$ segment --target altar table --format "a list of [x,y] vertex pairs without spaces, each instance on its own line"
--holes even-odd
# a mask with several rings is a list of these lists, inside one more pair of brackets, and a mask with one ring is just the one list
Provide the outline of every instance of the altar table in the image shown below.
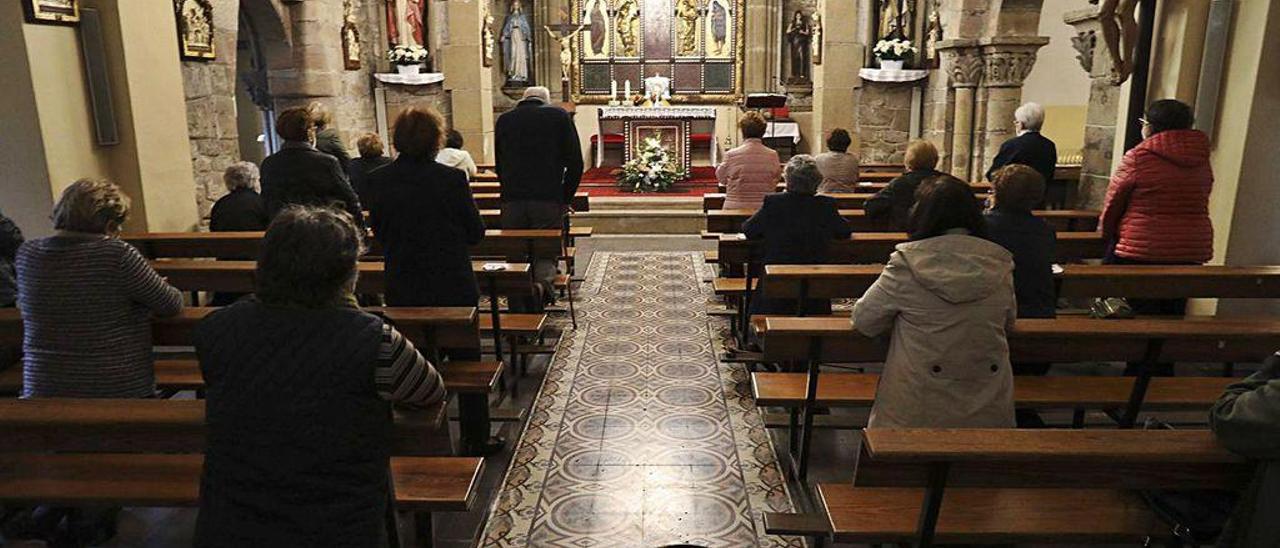
[[604,156],[605,124],[621,122],[623,126],[624,144],[624,161],[630,161],[636,149],[645,138],[658,136],[687,171],[691,166],[691,135],[693,122],[710,122],[711,145],[710,158],[712,166],[718,163],[718,141],[715,127],[716,107],[689,106],[634,107],[607,106],[599,109],[597,123],[596,152],[596,167],[601,167]]

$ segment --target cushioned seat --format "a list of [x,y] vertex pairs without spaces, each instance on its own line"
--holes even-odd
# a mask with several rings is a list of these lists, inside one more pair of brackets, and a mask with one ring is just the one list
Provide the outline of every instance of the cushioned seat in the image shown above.
[[[624,135],[616,133],[606,133],[604,136],[604,143],[607,145],[620,145],[624,143],[625,139]],[[591,143],[593,147],[598,144],[599,135],[591,135]]]

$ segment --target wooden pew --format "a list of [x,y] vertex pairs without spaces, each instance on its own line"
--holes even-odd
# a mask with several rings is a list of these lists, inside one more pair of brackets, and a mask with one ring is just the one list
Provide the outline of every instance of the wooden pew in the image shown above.
[[[1034,211],[1036,216],[1044,220],[1057,230],[1071,232],[1079,231],[1090,232],[1095,230],[1099,213],[1095,211],[1057,210]],[[710,210],[705,212],[707,217],[707,232],[712,233],[737,233],[742,231],[742,224],[756,212],[752,210]],[[886,232],[891,231],[883,221],[870,219],[862,209],[841,209],[840,214],[849,224],[854,232]]]
[[[0,400],[0,435],[7,443],[0,445],[0,503],[31,504],[133,506],[196,506],[205,447],[204,401],[66,399]],[[473,508],[484,466],[483,458],[412,456],[424,454],[423,425],[397,416],[391,466],[397,510],[413,512],[420,543],[429,545],[431,512],[467,511]],[[389,538],[398,546],[398,531],[388,527]]]
[[[832,264],[883,264],[887,261],[895,246],[908,241],[906,233],[855,233],[850,239],[833,241],[827,251],[827,256]],[[1062,232],[1057,235],[1058,241],[1055,251],[1055,261],[1061,263],[1077,262],[1086,259],[1098,259],[1104,257],[1104,245],[1100,234],[1093,232]],[[737,234],[719,236],[716,261],[723,265],[743,265],[755,262],[757,256],[755,248],[760,243],[747,240]]]
[[[1134,425],[1152,383],[1151,368],[1153,364],[1187,361],[1234,362],[1258,362],[1280,347],[1280,321],[1211,319],[1201,318],[1171,319],[1100,320],[1088,318],[1061,318],[1050,320],[1019,319],[1008,335],[1011,361],[1016,363],[1102,361],[1141,363],[1144,367],[1140,375],[1134,379],[1118,423],[1125,429]],[[762,343],[764,361],[782,363],[806,363],[807,373],[795,373],[804,377],[805,394],[799,413],[793,413],[792,424],[791,449],[793,471],[802,479],[807,472],[808,449],[813,427],[813,413],[819,388],[829,378],[853,373],[825,373],[819,378],[819,363],[872,363],[884,361],[888,346],[888,339],[867,337],[855,331],[848,317],[800,318],[778,317],[753,317],[752,322]],[[756,393],[773,389],[759,388]]]
[[[835,193],[825,195],[836,200],[838,208],[843,210],[848,209],[855,209],[862,208],[867,200],[871,198],[875,194],[865,193]],[[707,193],[703,195],[703,208],[704,212],[715,210],[722,210],[726,195],[723,193]]]
[[[504,369],[502,361],[447,361],[442,358],[443,352],[452,349],[479,351],[479,317],[474,307],[398,308],[373,308],[365,310],[386,317],[437,366],[448,390],[458,396],[461,452],[470,455],[479,455],[485,450],[491,426],[488,398],[498,385]],[[195,326],[217,308],[186,308],[177,317],[153,320],[152,341],[157,346],[192,346]],[[195,360],[165,360],[157,363],[157,380],[160,388],[172,390],[197,389],[204,387]],[[21,345],[23,333],[22,319],[17,309],[0,309],[0,345]],[[0,394],[16,394],[21,388],[21,368],[16,367],[0,373]]]
[[[477,205],[477,208],[483,210],[501,210],[501,198],[499,192],[484,192],[482,193],[473,193],[473,197]],[[585,192],[577,192],[570,204],[574,211],[589,211],[589,195]]]
[[[130,233],[121,235],[121,239],[133,245],[148,259],[172,258],[199,258],[240,259],[257,257],[264,232],[176,232],[172,233]],[[507,257],[514,262],[531,262],[531,258],[556,257],[560,254],[562,232],[558,229],[500,229],[496,230],[486,230],[484,239],[471,249],[473,257]],[[374,238],[368,238],[366,242],[370,248],[368,257],[381,257],[381,247]]]
[[1157,541],[1170,540],[1171,531],[1135,491],[1142,489],[1239,489],[1248,484],[1255,466],[1223,448],[1207,430],[1175,431],[1097,430],[867,429],[852,483],[823,483],[818,485],[821,512],[817,524],[794,514],[765,514],[765,528],[769,534],[800,534],[859,544],[899,543],[925,547],[936,544],[1144,543],[1149,537]]

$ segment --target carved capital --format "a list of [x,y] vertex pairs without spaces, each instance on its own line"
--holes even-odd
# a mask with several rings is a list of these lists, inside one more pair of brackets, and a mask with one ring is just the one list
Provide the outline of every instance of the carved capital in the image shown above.
[[985,54],[982,58],[983,62],[984,84],[988,87],[1020,87],[1033,68],[1036,58],[1035,51],[992,51]]
[[1077,52],[1077,59],[1083,69],[1088,73],[1092,73],[1097,37],[1095,31],[1090,30],[1080,32],[1071,38],[1072,46]]
[[969,47],[959,47],[955,48],[942,48],[938,50],[942,58],[943,66],[947,68],[950,85],[954,87],[976,87],[981,81],[983,74],[983,61],[978,49]]

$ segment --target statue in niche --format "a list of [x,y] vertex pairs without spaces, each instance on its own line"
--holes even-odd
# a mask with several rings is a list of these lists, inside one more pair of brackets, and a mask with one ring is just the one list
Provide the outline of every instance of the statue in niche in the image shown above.
[[595,0],[593,3],[593,8],[589,10],[589,15],[588,19],[589,23],[588,30],[590,31],[591,39],[589,43],[589,56],[596,57],[604,55],[607,38],[608,19],[604,9],[604,0]]
[[722,57],[727,55],[729,19],[729,10],[722,0],[712,0],[708,5],[709,15],[710,39],[708,43],[708,56]]
[[676,8],[676,15],[679,25],[677,55],[697,55],[698,35],[698,24],[701,16],[701,12],[695,0],[678,0]]
[[495,51],[496,47],[493,27],[495,20],[489,7],[488,0],[481,0],[484,2],[482,6],[482,19],[481,38],[483,49],[483,57],[482,61],[484,68],[492,67],[495,55]]
[[803,83],[809,81],[809,57],[812,37],[808,19],[801,10],[796,10],[790,23],[785,32],[789,47],[790,59],[790,75],[788,79],[788,83]]
[[533,36],[529,19],[523,10],[521,0],[513,0],[510,10],[504,21],[500,39],[502,44],[503,60],[503,69],[508,85],[529,83],[533,58]]
[[424,7],[423,0],[386,0],[387,22],[387,30],[391,45],[415,46],[426,47],[424,24]]
[[344,68],[348,70],[357,70],[361,68],[361,46],[359,36],[359,30],[357,14],[352,0],[343,0],[343,15],[342,39],[344,62]]
[[901,34],[905,36],[902,14],[901,0],[881,0],[880,10],[879,33],[881,39],[897,34]]
[[1102,0],[1099,9],[1099,20],[1104,40],[1113,65],[1109,75],[1112,85],[1120,85],[1131,75],[1134,63],[1135,50],[1139,28],[1135,15],[1140,0]]
[[562,36],[552,29],[548,27],[544,27],[551,38],[559,44],[560,51],[559,54],[562,73],[562,80],[569,81],[574,58],[573,40],[587,25],[580,25],[574,30],[570,34]]
[[616,44],[619,49],[618,56],[625,57],[636,57],[640,54],[638,49],[639,31],[639,7],[636,0],[622,0],[618,5],[615,23]]
[[939,60],[939,56],[937,50],[937,45],[943,38],[943,31],[940,13],[940,0],[934,0],[930,9],[929,18],[926,30],[926,43],[925,48],[927,57],[931,62],[935,62]]
[[820,14],[816,10],[811,16],[811,61],[815,65],[820,65],[822,62],[822,50],[823,28]]

